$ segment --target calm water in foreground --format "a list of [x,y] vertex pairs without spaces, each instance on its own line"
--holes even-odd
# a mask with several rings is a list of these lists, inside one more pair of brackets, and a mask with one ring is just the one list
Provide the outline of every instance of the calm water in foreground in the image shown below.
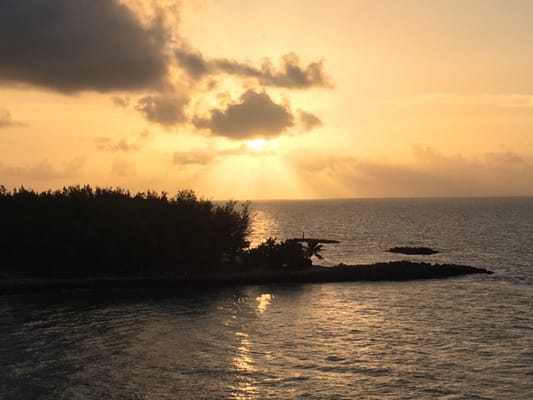
[[399,245],[424,245],[442,250],[441,254],[419,258],[426,261],[465,263],[490,269],[496,274],[442,280],[394,283],[359,283],[255,286],[177,293],[88,291],[0,296],[0,399],[163,399],[260,399],[264,398],[349,399],[361,398],[480,399],[533,399],[533,199],[450,199],[446,200],[361,200],[254,203],[254,233],[251,239],[256,242],[268,236],[280,238],[306,236],[341,240],[341,244],[325,246],[325,264],[370,262],[394,259],[418,259],[384,253],[387,248]]

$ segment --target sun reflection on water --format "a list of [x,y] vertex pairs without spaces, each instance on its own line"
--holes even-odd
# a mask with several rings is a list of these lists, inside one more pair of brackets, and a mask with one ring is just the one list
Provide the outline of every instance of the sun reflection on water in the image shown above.
[[257,305],[257,311],[260,313],[264,313],[270,304],[272,300],[273,296],[271,294],[267,293],[266,294],[262,294],[256,298],[258,304]]
[[246,333],[236,332],[235,335],[239,341],[239,344],[237,356],[234,359],[234,365],[239,371],[253,372],[255,371],[253,359],[250,356],[250,342]]
[[241,382],[234,386],[230,386],[232,393],[231,398],[240,400],[256,398],[257,392],[257,387],[253,385],[252,380],[248,374],[256,373],[255,363],[251,356],[251,344],[247,334],[243,332],[235,332],[235,335],[239,343],[237,354],[233,361],[233,365],[238,371],[243,373]]
[[265,211],[254,211],[252,217],[252,232],[250,236],[250,246],[253,247],[257,246],[267,238],[271,236],[275,236],[280,229],[279,222],[269,213]]
[[257,376],[263,373],[264,363],[273,359],[272,352],[259,351],[260,346],[254,339],[254,332],[249,332],[245,326],[240,325],[241,317],[241,311],[245,316],[254,311],[258,316],[267,311],[275,297],[270,293],[259,292],[254,289],[240,296],[233,301],[234,309],[232,313],[231,320],[228,320],[228,327],[233,327],[232,332],[234,339],[233,356],[232,361],[233,369],[236,374],[236,379],[227,386],[229,393],[229,398],[234,399],[254,399],[258,398],[260,388],[256,384],[257,380]]

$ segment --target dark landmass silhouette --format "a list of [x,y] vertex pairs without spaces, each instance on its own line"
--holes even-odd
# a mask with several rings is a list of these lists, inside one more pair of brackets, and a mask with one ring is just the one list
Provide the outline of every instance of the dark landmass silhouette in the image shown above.
[[277,270],[258,268],[248,271],[220,274],[204,274],[181,276],[112,278],[114,277],[55,279],[8,279],[0,280],[0,294],[15,293],[53,291],[72,289],[143,289],[148,288],[177,289],[191,287],[207,287],[270,284],[289,284],[374,281],[403,281],[427,279],[438,279],[454,277],[472,274],[492,274],[493,272],[482,268],[453,264],[434,264],[405,261],[392,262],[367,265],[341,265],[333,267],[314,266],[298,270],[285,269]]
[[428,255],[437,254],[440,252],[439,251],[426,247],[414,247],[404,246],[402,247],[394,247],[389,249],[388,252],[409,255]]
[[[124,189],[97,188],[74,186],[57,191],[36,192],[22,187],[11,191],[0,185],[0,293],[85,288],[142,288],[146,287],[167,288],[282,283],[292,283],[432,279],[479,273],[492,273],[484,269],[452,264],[443,265],[404,261],[366,265],[340,265],[333,267],[313,266],[312,259],[322,259],[322,244],[339,242],[330,239],[296,238],[279,241],[271,237],[251,249],[247,240],[250,231],[250,211],[248,203],[240,205],[233,201],[220,205],[198,197],[191,191],[180,191],[173,197],[153,192],[132,194]],[[426,248],[399,248],[418,252],[406,254],[418,254]]]

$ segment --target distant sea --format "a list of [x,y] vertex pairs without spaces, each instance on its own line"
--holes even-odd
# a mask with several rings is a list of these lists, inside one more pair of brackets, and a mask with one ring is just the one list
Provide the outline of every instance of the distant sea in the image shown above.
[[[253,286],[169,292],[85,291],[0,296],[0,399],[450,399],[533,399],[533,198],[492,198],[488,199],[429,199],[286,201],[253,202],[253,245],[269,237],[283,239],[303,236],[337,240],[341,243],[324,245],[324,265],[368,263],[404,259],[443,263],[463,263],[493,270],[495,274],[426,281]],[[441,251],[430,256],[404,256],[385,252],[393,246],[427,246]]]

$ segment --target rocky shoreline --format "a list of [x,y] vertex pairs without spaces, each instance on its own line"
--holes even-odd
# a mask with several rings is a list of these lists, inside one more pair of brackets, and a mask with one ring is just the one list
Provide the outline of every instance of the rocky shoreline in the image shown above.
[[493,274],[489,270],[464,265],[448,264],[432,264],[421,262],[397,261],[367,265],[341,265],[333,267],[314,266],[303,270],[276,270],[258,269],[244,272],[195,275],[185,276],[132,277],[122,278],[113,277],[83,278],[10,279],[8,278],[0,279],[0,294],[38,292],[79,289],[131,289],[154,288],[168,289],[190,287],[202,287],[271,284],[290,284],[342,282],[379,281],[402,281],[426,279],[439,279],[472,274]]

